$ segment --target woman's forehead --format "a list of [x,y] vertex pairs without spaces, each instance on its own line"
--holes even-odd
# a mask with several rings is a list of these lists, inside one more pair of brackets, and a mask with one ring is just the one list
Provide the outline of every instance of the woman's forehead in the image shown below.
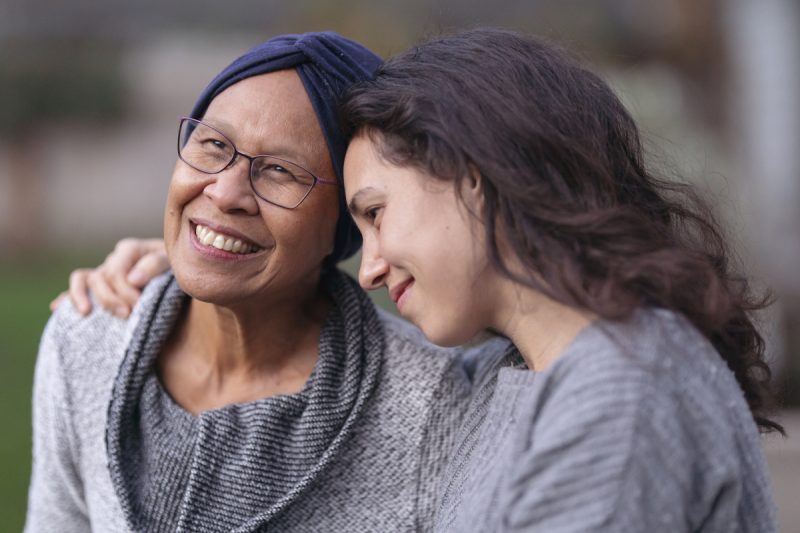
[[301,80],[295,70],[284,70],[247,78],[228,87],[212,100],[204,116],[220,121],[228,121],[238,128],[253,124],[265,123],[288,127],[295,130],[316,130],[322,134],[320,125]]
[[288,69],[250,77],[227,88],[212,100],[203,119],[231,137],[234,142],[243,144],[238,148],[246,152],[267,152],[278,156],[277,150],[287,157],[296,156],[306,158],[328,157],[327,146],[320,124],[301,79],[294,69]]

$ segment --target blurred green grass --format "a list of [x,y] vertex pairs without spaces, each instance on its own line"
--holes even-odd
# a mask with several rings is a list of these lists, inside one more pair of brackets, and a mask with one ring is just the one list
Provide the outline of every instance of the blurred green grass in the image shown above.
[[43,329],[50,315],[48,305],[52,298],[66,288],[69,272],[78,266],[96,264],[104,255],[87,253],[79,256],[44,256],[0,261],[0,419],[4,435],[0,442],[1,475],[0,480],[0,531],[16,532],[21,531],[24,523],[31,458],[31,395],[33,373],[38,345]]

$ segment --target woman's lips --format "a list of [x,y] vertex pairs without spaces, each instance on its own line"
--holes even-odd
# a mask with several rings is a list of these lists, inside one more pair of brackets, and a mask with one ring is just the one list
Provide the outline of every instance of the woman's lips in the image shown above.
[[401,313],[407,299],[415,279],[411,278],[400,283],[391,289],[390,290],[390,297],[395,303]]
[[259,251],[259,247],[235,236],[221,232],[216,231],[207,226],[200,224],[196,224],[194,232],[199,242],[205,246],[210,246],[220,250],[237,254],[247,254]]
[[249,258],[265,249],[244,238],[240,233],[216,226],[212,228],[209,224],[198,221],[190,221],[190,240],[194,248],[203,254],[217,259],[236,260],[241,260]]

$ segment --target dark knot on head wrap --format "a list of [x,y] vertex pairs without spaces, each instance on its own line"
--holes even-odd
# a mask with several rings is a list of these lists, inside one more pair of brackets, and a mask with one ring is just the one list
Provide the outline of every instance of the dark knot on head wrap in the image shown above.
[[[237,59],[222,71],[206,88],[200,96],[191,113],[192,118],[201,119],[212,100],[225,89],[238,82],[253,76],[291,68],[296,69],[307,92],[326,139],[329,152],[338,181],[342,184],[344,158],[347,146],[347,140],[340,126],[337,107],[345,91],[354,83],[371,77],[383,60],[361,45],[332,32],[320,32],[279,36],[255,47]],[[361,244],[361,236],[348,213],[345,203],[343,189],[339,191],[340,211],[337,223],[334,251],[325,261],[328,266],[347,258],[357,251]]]

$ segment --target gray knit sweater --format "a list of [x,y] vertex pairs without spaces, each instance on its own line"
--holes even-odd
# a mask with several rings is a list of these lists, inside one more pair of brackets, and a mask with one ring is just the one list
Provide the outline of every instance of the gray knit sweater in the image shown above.
[[776,532],[776,515],[758,432],[735,377],[709,343],[683,319],[665,311],[640,311],[627,324],[596,323],[583,330],[557,361],[544,372],[530,372],[513,346],[504,354],[483,353],[474,361],[475,391],[447,476],[435,530],[458,533],[515,531],[570,532]]
[[34,387],[34,457],[26,532],[205,531],[357,532],[430,530],[441,478],[470,390],[457,352],[434,348],[413,328],[376,310],[352,280],[342,275],[331,275],[326,286],[335,303],[321,333],[319,362],[303,391],[210,411],[194,417],[174,404],[160,386],[152,365],[187,299],[169,274],[149,284],[130,319],[122,321],[98,309],[84,319],[68,304],[61,305],[48,324],[40,348]]

